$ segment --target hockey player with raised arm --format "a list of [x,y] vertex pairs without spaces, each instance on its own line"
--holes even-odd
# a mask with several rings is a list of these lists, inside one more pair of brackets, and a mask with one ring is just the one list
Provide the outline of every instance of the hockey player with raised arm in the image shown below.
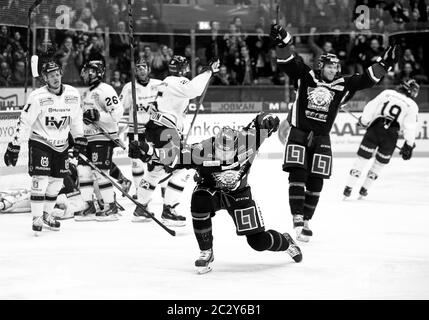
[[[184,125],[185,117],[185,111],[189,104],[190,99],[196,98],[202,94],[211,76],[219,70],[219,60],[212,60],[206,70],[191,80],[185,77],[189,70],[189,65],[185,57],[179,56],[174,56],[169,64],[169,69],[170,75],[164,79],[162,84],[159,88],[158,96],[156,100],[156,104],[157,110],[152,112],[150,120],[146,126],[145,139],[156,148],[161,148],[170,143],[179,145]],[[151,160],[148,164],[148,169],[145,173],[139,185],[138,194],[138,199],[146,208],[136,207],[134,214],[134,221],[145,220],[149,219],[151,214],[147,207],[149,202],[158,183],[170,175],[165,193],[163,211],[161,217],[166,225],[171,226],[184,226],[186,218],[177,214],[175,209],[178,205],[188,177],[186,170],[175,170],[171,171],[170,168],[166,168],[155,160]]]
[[295,58],[290,49],[292,37],[280,24],[274,24],[271,28],[271,38],[276,45],[278,68],[297,81],[297,88],[296,99],[288,115],[288,120],[291,126],[286,145],[283,167],[284,171],[289,172],[289,203],[293,219],[293,225],[296,230],[298,240],[308,241],[312,235],[309,225],[309,220],[313,217],[323,186],[323,180],[330,178],[332,165],[332,155],[330,138],[329,134],[341,105],[351,98],[356,91],[371,87],[376,84],[397,61],[399,47],[390,46],[383,55],[362,74],[356,74],[349,76],[341,76],[339,59],[333,54],[324,54],[319,57],[319,70],[313,70],[303,62]]
[[364,182],[359,192],[361,198],[367,196],[369,188],[372,184],[379,176],[384,166],[388,164],[395,149],[400,131],[403,131],[405,141],[400,152],[404,160],[408,160],[412,157],[412,152],[415,146],[415,139],[417,131],[418,117],[418,106],[414,100],[417,96],[419,92],[419,86],[415,80],[411,79],[403,82],[398,86],[397,90],[388,89],[383,91],[366,105],[360,118],[360,125],[367,128],[367,130],[364,136],[357,152],[357,158],[350,172],[350,175],[343,193],[346,198],[350,197],[353,188],[360,177],[363,169],[371,158],[375,155],[375,160],[368,172]]
[[[150,118],[151,111],[156,111],[155,99],[157,98],[158,90],[162,82],[161,80],[155,79],[149,77],[151,70],[145,59],[141,58],[135,63],[136,87],[136,104],[137,110],[138,136],[139,140],[144,140],[145,127]],[[130,132],[128,135],[129,142],[134,139],[133,128],[133,110],[132,87],[131,82],[127,82],[124,86],[120,95],[120,100],[122,101],[125,112],[129,113]],[[132,165],[132,173],[136,194],[144,173],[146,165],[139,159],[131,159]]]
[[261,212],[252,195],[251,188],[248,183],[248,176],[250,168],[260,146],[273,132],[277,131],[279,124],[279,119],[271,114],[260,113],[245,127],[239,131],[228,127],[222,128],[217,135],[192,145],[185,145],[180,148],[171,144],[172,150],[155,149],[148,144],[138,147],[132,146],[131,152],[135,153],[135,156],[151,157],[165,164],[172,165],[178,168],[196,169],[197,173],[197,184],[192,194],[191,207],[194,233],[201,251],[199,258],[194,262],[198,273],[205,273],[210,271],[214,260],[213,245],[212,218],[218,210],[226,209],[236,225],[236,232],[238,236],[245,236],[250,247],[257,251],[286,251],[296,263],[302,261],[302,254],[300,249],[289,234],[271,230],[266,231]]
[[[118,124],[123,114],[123,108],[121,103],[114,88],[102,81],[104,74],[104,65],[102,61],[88,61],[83,67],[81,71],[81,76],[85,85],[90,87],[82,94],[82,103],[84,127],[84,133],[88,140],[88,145],[86,155],[89,160],[99,168],[108,174],[112,164],[112,160],[113,150],[115,146],[111,139],[119,139],[118,132]],[[88,208],[74,215],[76,220],[81,221],[95,220],[100,221],[111,221],[118,220],[113,188],[111,182],[92,170],[88,165],[79,160],[78,171],[80,184],[80,188],[84,201],[88,202]],[[97,212],[93,199],[94,187],[94,183],[97,183],[103,202],[103,210]],[[102,134],[102,130],[110,135],[110,139]]]
[[41,74],[46,85],[31,92],[26,104],[22,111],[17,124],[14,138],[9,144],[3,159],[7,165],[15,166],[17,162],[21,143],[28,139],[29,157],[28,170],[32,180],[30,201],[33,218],[32,230],[37,234],[43,227],[53,230],[59,230],[61,224],[52,217],[52,212],[59,192],[63,185],[63,177],[68,174],[68,162],[69,132],[73,136],[76,152],[84,152],[88,141],[84,136],[79,92],[73,86],[61,84],[62,72],[60,67],[54,60],[42,64]]

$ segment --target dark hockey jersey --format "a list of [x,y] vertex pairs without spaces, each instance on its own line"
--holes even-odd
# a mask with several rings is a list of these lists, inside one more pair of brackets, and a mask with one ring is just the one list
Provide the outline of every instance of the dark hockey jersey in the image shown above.
[[340,77],[335,79],[331,82],[324,82],[319,75],[320,71],[315,72],[311,68],[301,61],[296,59],[293,55],[286,59],[277,59],[279,68],[283,71],[291,78],[297,81],[297,87],[296,98],[291,110],[288,115],[288,120],[291,125],[307,132],[313,131],[315,135],[328,135],[331,130],[337,114],[340,107],[352,97],[356,91],[371,87],[377,83],[385,73],[384,68],[377,62],[365,70],[364,74],[355,74],[351,76]]
[[[237,190],[246,187],[248,184],[247,179],[250,167],[254,159],[261,144],[268,135],[267,130],[257,130],[254,125],[255,121],[252,121],[248,126],[240,130],[238,134],[237,145],[236,147],[237,151],[233,159],[227,162],[217,158],[215,152],[215,136],[195,144],[183,146],[179,153],[176,153],[178,159],[174,161],[175,163],[174,169],[195,169],[197,172],[197,185],[214,190],[220,190],[227,192]],[[159,149],[156,154],[162,154]],[[165,164],[164,160],[160,161]]]

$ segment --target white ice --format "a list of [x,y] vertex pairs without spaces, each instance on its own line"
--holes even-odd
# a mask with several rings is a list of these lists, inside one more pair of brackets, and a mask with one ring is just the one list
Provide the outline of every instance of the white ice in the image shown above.
[[[180,210],[188,218],[188,226],[178,230],[178,235],[174,238],[154,223],[132,223],[130,219],[134,207],[125,197],[119,201],[128,209],[118,222],[76,222],[72,220],[63,221],[60,232],[44,231],[40,237],[34,237],[31,230],[31,218],[29,214],[0,215],[0,299],[194,299],[429,299],[429,162],[427,158],[414,158],[406,162],[396,156],[378,179],[365,200],[342,200],[342,192],[348,173],[354,160],[350,158],[335,158],[332,179],[326,181],[319,206],[311,223],[314,235],[310,243],[301,244],[304,258],[301,264],[294,263],[285,252],[255,252],[247,244],[245,238],[236,236],[233,222],[225,211],[220,212],[213,218],[215,259],[213,272],[197,276],[193,266],[199,252],[190,221],[189,200],[193,185],[188,186]],[[288,203],[287,175],[281,171],[281,159],[271,160],[256,160],[252,168],[250,182],[263,214],[266,228],[293,234]],[[23,186],[29,179],[25,174],[1,177],[2,188]],[[151,206],[160,217],[161,200],[158,193]],[[129,166],[122,166],[126,174],[130,174]]]

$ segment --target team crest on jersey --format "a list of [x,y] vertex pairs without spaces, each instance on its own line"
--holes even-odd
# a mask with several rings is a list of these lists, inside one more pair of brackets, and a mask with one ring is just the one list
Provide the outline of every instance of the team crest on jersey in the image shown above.
[[41,107],[49,105],[53,105],[54,103],[53,99],[50,97],[45,98],[39,99],[39,104]]
[[41,166],[44,167],[48,167],[49,165],[49,158],[47,157],[41,157],[40,162]]
[[308,108],[311,109],[319,111],[328,112],[330,103],[333,99],[334,95],[334,93],[327,88],[323,86],[319,86],[315,88],[308,88],[308,99],[309,101]]
[[97,162],[98,158],[98,153],[97,152],[93,152],[92,155],[92,161],[93,163]]

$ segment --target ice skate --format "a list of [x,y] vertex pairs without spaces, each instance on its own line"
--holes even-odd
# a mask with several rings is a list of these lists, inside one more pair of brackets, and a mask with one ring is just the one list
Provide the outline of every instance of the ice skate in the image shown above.
[[59,231],[60,229],[60,222],[55,219],[52,215],[47,213],[48,212],[44,212],[43,215],[43,228],[46,229],[54,231]]
[[302,253],[300,249],[289,234],[287,233],[283,233],[283,236],[288,240],[289,246],[287,250],[286,251],[292,258],[297,263],[302,261]]
[[350,197],[352,190],[352,188],[347,186],[346,186],[343,192],[344,197],[343,200],[345,200]]
[[304,226],[304,222],[303,215],[301,214],[297,214],[293,215],[293,228],[295,229],[297,237],[299,236]]
[[75,221],[91,221],[96,220],[96,215],[97,209],[96,209],[94,201],[88,201],[88,208],[84,210],[76,212],[74,216]]
[[116,221],[119,219],[117,215],[118,210],[116,205],[115,203],[111,203],[109,204],[104,206],[105,208],[101,212],[97,212],[95,215],[95,219],[99,222]]
[[186,218],[177,214],[175,210],[175,206],[172,206],[166,205],[164,203],[163,210],[161,217],[163,221],[166,226],[175,227],[181,227],[186,225]]
[[44,219],[41,217],[33,217],[32,228],[33,232],[34,230],[34,235],[37,236],[42,232],[43,223],[42,219]]
[[204,274],[210,272],[212,269],[212,263],[214,260],[213,250],[211,249],[207,249],[209,250],[201,250],[199,258],[195,261],[195,263],[196,269],[198,274]]
[[362,187],[361,188],[359,192],[359,199],[364,199],[368,194],[368,192],[366,188]]
[[152,221],[153,212],[152,214],[148,209],[148,205],[146,204],[147,205],[137,206],[133,214],[132,222],[148,222]]
[[312,231],[309,227],[309,220],[304,220],[304,226],[301,231],[301,233],[297,236],[297,240],[303,242],[309,242],[310,239],[313,234]]

